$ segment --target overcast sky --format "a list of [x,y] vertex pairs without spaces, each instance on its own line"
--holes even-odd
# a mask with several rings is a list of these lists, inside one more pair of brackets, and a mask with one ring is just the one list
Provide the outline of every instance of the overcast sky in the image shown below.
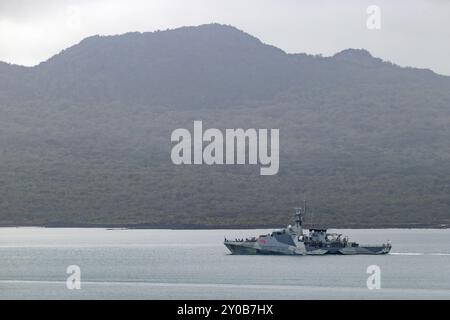
[[[108,35],[136,31],[149,31],[215,22],[230,24],[290,53],[303,52],[328,56],[347,48],[366,48],[374,55],[401,65],[432,69],[438,73],[450,75],[450,0],[370,0],[174,0],[0,0],[0,61],[26,65],[35,65],[88,36],[96,34]],[[381,10],[381,30],[367,29],[366,22],[369,17],[366,11],[369,5],[377,5]]]

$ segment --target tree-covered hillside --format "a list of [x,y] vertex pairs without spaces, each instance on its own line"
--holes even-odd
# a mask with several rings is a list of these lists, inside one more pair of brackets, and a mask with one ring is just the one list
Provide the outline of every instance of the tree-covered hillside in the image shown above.
[[[88,38],[35,67],[27,68],[0,63],[0,225],[23,225],[138,224],[165,226],[220,226],[285,224],[291,218],[292,208],[307,197],[312,213],[307,222],[331,226],[395,226],[438,225],[450,223],[450,79],[427,70],[400,67],[372,56],[365,50],[349,49],[330,57],[286,53],[230,26],[213,24],[151,33],[133,33],[117,36]],[[259,166],[244,165],[236,166],[174,166],[170,158],[170,133],[177,128],[192,129],[194,120],[202,120],[204,128],[280,128],[280,172],[274,176],[259,176]]]

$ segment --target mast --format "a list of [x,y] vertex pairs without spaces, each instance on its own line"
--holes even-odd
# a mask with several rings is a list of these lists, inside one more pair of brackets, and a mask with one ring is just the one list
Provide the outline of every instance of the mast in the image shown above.
[[294,216],[295,218],[295,222],[296,230],[299,235],[303,235],[302,222],[302,214],[304,214],[304,208],[296,207]]
[[304,199],[304,206],[303,213],[306,218],[307,212],[307,201],[308,200]]

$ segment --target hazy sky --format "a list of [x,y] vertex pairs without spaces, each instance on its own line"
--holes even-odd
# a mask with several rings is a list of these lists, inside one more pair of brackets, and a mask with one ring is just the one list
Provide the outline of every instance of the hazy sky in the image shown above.
[[[88,36],[96,34],[119,34],[131,31],[149,31],[215,22],[230,24],[290,53],[301,52],[330,55],[346,48],[366,48],[374,55],[401,65],[432,69],[438,73],[450,75],[450,0],[369,0],[183,0],[0,0],[0,61],[33,66]],[[381,30],[371,30],[366,27],[368,16],[366,10],[369,5],[378,5],[381,10]]]

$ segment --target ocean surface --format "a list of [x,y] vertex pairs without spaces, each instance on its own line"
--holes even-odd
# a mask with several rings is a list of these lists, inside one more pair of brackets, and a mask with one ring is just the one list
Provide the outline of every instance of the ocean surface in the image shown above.
[[[224,238],[243,238],[267,233],[271,230],[146,230],[46,228],[0,228],[0,299],[450,299],[450,229],[410,229],[340,230],[330,230],[349,235],[351,240],[364,244],[381,243],[390,240],[393,246],[391,254],[383,256],[231,256],[222,243]],[[81,289],[67,289],[67,268],[73,265],[80,267]],[[380,289],[368,290],[367,285],[367,268],[372,265],[380,266]]]

